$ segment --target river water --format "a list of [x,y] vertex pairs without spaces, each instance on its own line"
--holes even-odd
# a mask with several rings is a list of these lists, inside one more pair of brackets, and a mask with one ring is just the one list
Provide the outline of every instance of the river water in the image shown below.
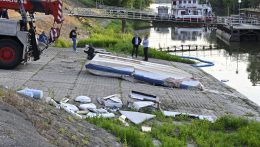
[[[175,46],[179,47],[181,45],[189,45],[208,46],[210,45],[217,46],[218,49],[183,52],[171,53],[176,55],[197,57],[201,59],[210,61],[214,62],[215,66],[200,68],[208,73],[212,75],[219,80],[230,86],[238,91],[247,97],[254,102],[260,105],[260,43],[255,42],[235,43],[228,43],[221,40],[217,37],[214,30],[210,28],[200,27],[171,26],[173,27],[156,27],[144,30],[142,30],[151,35],[149,36],[150,42],[150,46],[156,48],[165,48]],[[157,5],[152,5],[151,8],[156,8]]]

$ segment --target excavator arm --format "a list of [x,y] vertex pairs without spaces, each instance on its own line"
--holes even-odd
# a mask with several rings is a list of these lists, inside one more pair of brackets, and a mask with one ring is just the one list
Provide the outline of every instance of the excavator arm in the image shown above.
[[[28,12],[31,14],[36,13],[34,12],[44,13],[47,15],[53,15],[54,19],[55,22],[59,24],[62,23],[63,19],[62,12],[62,1],[60,0],[21,0],[22,3],[26,12]],[[0,0],[0,8],[5,9],[20,10],[18,0]]]

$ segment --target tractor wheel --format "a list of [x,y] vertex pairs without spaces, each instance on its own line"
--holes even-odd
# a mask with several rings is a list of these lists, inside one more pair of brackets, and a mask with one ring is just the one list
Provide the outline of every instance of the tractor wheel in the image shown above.
[[3,39],[1,40],[0,41],[0,68],[3,69],[10,69],[14,68],[19,64],[21,63],[22,55],[22,48],[20,44],[15,41],[11,39]]

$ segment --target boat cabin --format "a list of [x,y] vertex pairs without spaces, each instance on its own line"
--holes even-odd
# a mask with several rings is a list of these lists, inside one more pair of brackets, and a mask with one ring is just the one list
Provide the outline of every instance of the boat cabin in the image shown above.
[[171,14],[175,16],[176,19],[181,18],[186,19],[184,18],[193,19],[199,19],[199,20],[203,19],[207,19],[208,17],[212,17],[212,9],[210,3],[208,2],[205,4],[199,4],[199,1],[197,0],[172,0],[172,3]]

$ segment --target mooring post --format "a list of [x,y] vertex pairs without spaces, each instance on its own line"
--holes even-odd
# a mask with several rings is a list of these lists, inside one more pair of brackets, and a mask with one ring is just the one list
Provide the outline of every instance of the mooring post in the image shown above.
[[198,46],[196,44],[195,48],[196,46],[196,50],[198,50]]
[[189,52],[191,47],[189,44],[188,48],[189,46]]
[[126,33],[126,19],[122,19],[122,33]]
[[183,51],[183,45],[181,45],[182,49],[182,53]]

